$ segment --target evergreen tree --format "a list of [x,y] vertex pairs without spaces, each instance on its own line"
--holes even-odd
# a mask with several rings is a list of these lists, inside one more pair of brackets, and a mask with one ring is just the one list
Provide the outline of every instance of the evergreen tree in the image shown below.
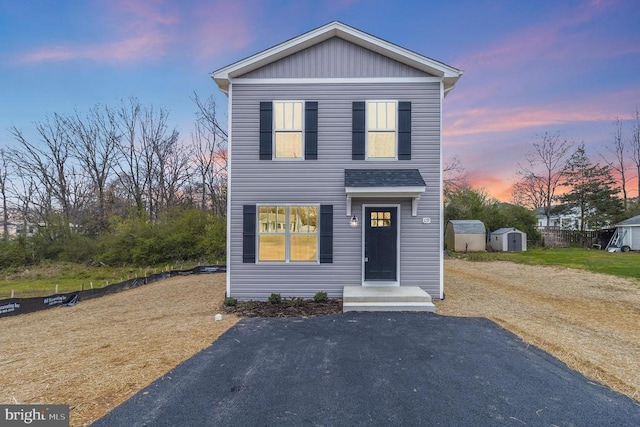
[[598,163],[593,164],[587,156],[584,144],[580,144],[576,150],[568,160],[564,170],[565,179],[561,186],[567,187],[568,191],[560,196],[559,200],[563,203],[565,210],[576,210],[581,218],[580,231],[584,232],[587,227],[597,230],[610,225],[612,219],[623,210],[622,202],[617,196],[619,190],[616,186],[616,181],[613,177],[609,166],[602,166]]

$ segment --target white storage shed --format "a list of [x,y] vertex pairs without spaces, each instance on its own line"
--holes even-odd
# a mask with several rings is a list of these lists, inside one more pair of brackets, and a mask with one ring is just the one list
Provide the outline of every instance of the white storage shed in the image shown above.
[[495,251],[527,251],[527,246],[526,233],[512,227],[508,227],[506,228],[501,228],[492,232],[491,233],[490,242],[491,248]]
[[616,230],[607,248],[608,250],[610,247],[619,248],[623,251],[633,250],[636,251],[640,250],[640,215],[633,217],[616,224]]

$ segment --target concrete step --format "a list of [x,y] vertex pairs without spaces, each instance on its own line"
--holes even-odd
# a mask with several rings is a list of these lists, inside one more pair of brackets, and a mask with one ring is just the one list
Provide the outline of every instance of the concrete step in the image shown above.
[[343,312],[354,311],[419,311],[434,312],[435,308],[430,295],[419,287],[401,286],[382,286],[378,287],[346,286],[343,290]]

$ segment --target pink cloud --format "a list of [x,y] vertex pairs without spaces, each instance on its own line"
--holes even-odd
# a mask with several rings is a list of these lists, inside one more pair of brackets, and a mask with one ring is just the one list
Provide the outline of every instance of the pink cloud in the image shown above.
[[82,43],[65,42],[54,45],[38,48],[23,54],[18,58],[19,62],[33,63],[48,62],[56,62],[74,60],[88,60],[102,62],[130,62],[161,57],[166,53],[168,45],[173,41],[172,29],[180,22],[179,15],[162,1],[129,1],[121,0],[112,2],[98,3],[98,11],[92,11],[101,17],[95,25],[105,28],[102,32],[107,40]]
[[194,50],[194,55],[200,58],[209,60],[214,56],[224,51],[244,48],[250,43],[253,37],[249,20],[260,7],[256,4],[251,10],[247,10],[248,6],[235,2],[216,1],[218,2],[203,2],[192,9],[192,30],[187,33]]
[[183,54],[187,51],[194,57],[210,60],[215,55],[226,50],[236,50],[247,46],[253,37],[249,20],[261,5],[259,2],[252,6],[242,3],[233,3],[220,0],[214,2],[203,0],[189,4],[169,3],[159,0],[134,1],[119,0],[99,4],[99,10],[94,12],[100,17],[96,25],[101,26],[104,40],[74,43],[70,41],[34,49],[19,56],[18,61],[28,63],[57,62],[75,60],[86,60],[111,63],[136,62],[161,58],[175,52],[177,46],[189,46],[178,53]]
[[632,118],[633,111],[620,110],[637,103],[637,98],[640,88],[633,88],[623,92],[611,92],[603,94],[596,94],[585,97],[559,102],[545,106],[501,106],[497,107],[490,104],[480,107],[463,108],[454,110],[448,110],[445,114],[445,125],[443,131],[443,136],[448,137],[516,131],[516,130],[554,125],[587,122],[610,122],[615,117],[619,117],[624,120]]
[[526,73],[539,77],[541,73],[554,73],[559,67],[578,67],[580,61],[587,64],[627,55],[640,54],[640,46],[632,37],[624,38],[616,38],[610,33],[589,25],[594,19],[601,19],[603,15],[615,10],[619,1],[606,2],[593,0],[576,7],[564,5],[546,20],[507,35],[503,39],[476,52],[465,53],[452,62],[469,73],[473,73],[477,75],[511,73],[521,75]]
[[168,38],[163,34],[151,32],[135,36],[121,41],[96,44],[74,45],[61,45],[44,48],[25,54],[21,57],[21,61],[28,63],[55,62],[74,60],[88,60],[100,62],[126,62],[152,58],[163,55]]

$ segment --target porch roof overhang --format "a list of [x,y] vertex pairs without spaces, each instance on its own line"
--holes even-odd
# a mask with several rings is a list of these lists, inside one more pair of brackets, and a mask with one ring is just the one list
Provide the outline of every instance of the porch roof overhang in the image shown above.
[[420,197],[426,190],[426,184],[418,169],[345,169],[345,191],[347,199],[347,204],[346,215],[351,217],[351,198],[411,198],[412,202],[412,216],[417,216],[417,204]]

